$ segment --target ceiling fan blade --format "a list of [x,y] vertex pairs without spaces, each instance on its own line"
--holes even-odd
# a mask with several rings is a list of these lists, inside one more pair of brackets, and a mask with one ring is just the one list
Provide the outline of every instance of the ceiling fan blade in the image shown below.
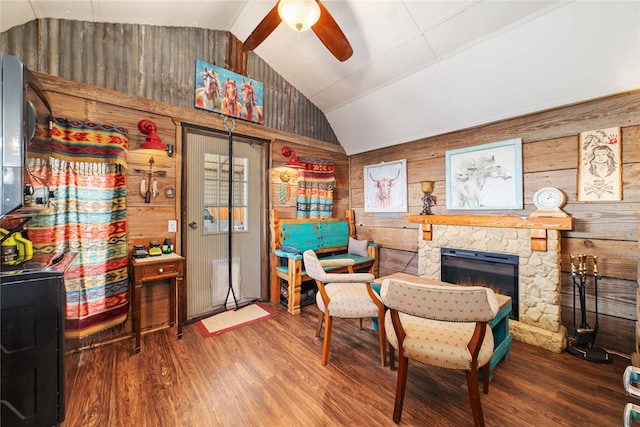
[[268,13],[253,31],[245,41],[242,46],[242,50],[246,52],[254,50],[257,47],[270,35],[281,22],[282,20],[278,13],[278,8],[279,0],[276,4]]
[[348,40],[334,19],[329,12],[320,1],[317,1],[321,11],[319,21],[311,27],[312,29],[319,39],[325,46],[338,60],[342,62],[350,58],[353,54],[353,50]]

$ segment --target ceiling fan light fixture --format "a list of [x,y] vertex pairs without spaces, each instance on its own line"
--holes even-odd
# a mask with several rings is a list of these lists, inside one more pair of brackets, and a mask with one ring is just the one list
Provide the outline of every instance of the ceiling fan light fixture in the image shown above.
[[280,0],[278,6],[278,14],[287,25],[292,29],[296,31],[305,31],[315,24],[320,19],[320,8],[315,0]]

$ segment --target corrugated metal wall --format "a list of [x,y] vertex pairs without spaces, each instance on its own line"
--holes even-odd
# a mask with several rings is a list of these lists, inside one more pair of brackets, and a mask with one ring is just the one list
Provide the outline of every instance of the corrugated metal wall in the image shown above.
[[[194,108],[195,60],[200,59],[224,67],[228,32],[188,27],[167,27],[127,24],[117,24],[51,19],[43,19],[12,28],[0,34],[0,51],[18,57],[31,69],[81,82],[183,107]],[[248,57],[247,76],[264,84],[264,126],[336,144],[340,144],[324,114],[300,92],[278,74],[255,53],[250,52]]]

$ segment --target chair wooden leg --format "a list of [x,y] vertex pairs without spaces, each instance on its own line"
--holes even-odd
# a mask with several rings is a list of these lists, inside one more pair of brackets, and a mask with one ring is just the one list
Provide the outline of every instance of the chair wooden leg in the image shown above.
[[322,312],[320,312],[317,324],[316,331],[316,335],[314,336],[319,337],[320,335],[320,333],[322,326],[324,318],[324,313]]
[[322,355],[322,364],[323,366],[327,364],[329,355],[332,324],[332,317],[328,315],[326,317],[325,328],[323,348]]
[[489,363],[488,363],[481,368],[482,373],[483,391],[484,394],[488,394],[489,390],[489,380],[490,374]]
[[362,330],[363,328],[363,318],[359,318],[359,329]]
[[394,370],[395,360],[395,350],[391,343],[389,341],[388,345],[389,355],[390,366],[390,370]]
[[384,321],[384,308],[378,318],[379,342],[381,354],[381,358],[382,366],[386,366],[386,337]]
[[401,418],[406,385],[408,365],[408,358],[399,351],[398,364],[398,370],[397,383],[395,403],[393,417],[393,421],[397,424],[399,423]]
[[482,410],[479,389],[477,368],[474,367],[469,371],[466,372],[467,383],[469,396],[474,422],[474,427],[484,427],[484,423]]

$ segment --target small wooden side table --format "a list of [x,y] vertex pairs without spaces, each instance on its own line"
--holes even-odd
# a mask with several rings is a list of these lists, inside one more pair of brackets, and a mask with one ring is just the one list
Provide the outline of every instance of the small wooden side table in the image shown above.
[[183,288],[184,266],[185,258],[174,253],[157,256],[152,256],[144,258],[131,258],[130,266],[132,282],[130,287],[131,291],[132,315],[132,333],[135,338],[135,352],[139,353],[141,348],[140,344],[141,330],[141,300],[142,288],[144,284],[150,284],[157,281],[167,279],[171,279],[170,294],[170,320],[169,327],[172,327],[176,322],[176,315],[177,317],[178,340],[182,338],[183,317],[183,307],[182,300]]

